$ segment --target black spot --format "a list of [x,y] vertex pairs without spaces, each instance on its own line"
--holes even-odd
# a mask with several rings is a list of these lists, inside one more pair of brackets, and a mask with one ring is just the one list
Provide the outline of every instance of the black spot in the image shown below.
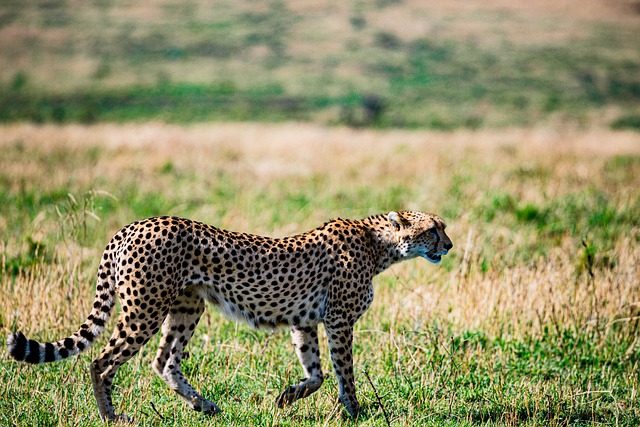
[[51,362],[55,361],[55,355],[54,351],[55,347],[52,343],[46,343],[45,346],[45,355],[44,362]]
[[29,340],[28,343],[29,350],[29,354],[24,360],[29,363],[35,364],[39,363],[40,349],[39,343],[37,341],[33,340]]
[[24,360],[27,341],[25,336],[21,332],[17,332],[17,333],[13,335],[15,344],[13,348],[11,349],[10,353],[16,360],[20,361]]
[[64,347],[70,350],[74,348],[74,340],[71,338],[66,338],[63,342]]

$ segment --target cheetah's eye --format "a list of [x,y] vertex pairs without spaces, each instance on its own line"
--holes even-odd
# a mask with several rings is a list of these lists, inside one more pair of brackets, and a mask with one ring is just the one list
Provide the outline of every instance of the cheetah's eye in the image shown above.
[[425,237],[429,234],[433,235],[432,236],[437,238],[438,236],[437,231],[435,227],[433,227],[431,228],[426,230],[417,235],[416,237],[420,238]]

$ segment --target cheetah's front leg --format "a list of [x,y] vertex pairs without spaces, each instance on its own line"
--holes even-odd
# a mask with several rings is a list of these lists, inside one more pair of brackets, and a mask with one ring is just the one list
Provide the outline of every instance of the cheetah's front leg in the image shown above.
[[340,400],[349,414],[355,419],[360,411],[360,405],[356,397],[355,383],[354,379],[352,346],[353,334],[353,324],[349,324],[344,321],[339,321],[334,324],[328,323],[325,319],[325,328],[327,335],[332,364],[338,380]]
[[292,403],[298,399],[304,398],[308,396],[319,389],[323,382],[323,375],[320,362],[317,330],[317,326],[299,327],[293,326],[291,330],[292,339],[297,355],[302,366],[306,377],[300,383],[291,386],[281,393],[276,400],[276,404],[280,408]]

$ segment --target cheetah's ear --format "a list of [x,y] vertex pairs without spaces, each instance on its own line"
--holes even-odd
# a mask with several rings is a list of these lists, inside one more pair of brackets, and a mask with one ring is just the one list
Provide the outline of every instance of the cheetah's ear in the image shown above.
[[400,230],[402,228],[410,225],[410,222],[399,213],[394,211],[390,211],[388,215],[388,219],[393,225],[396,230]]

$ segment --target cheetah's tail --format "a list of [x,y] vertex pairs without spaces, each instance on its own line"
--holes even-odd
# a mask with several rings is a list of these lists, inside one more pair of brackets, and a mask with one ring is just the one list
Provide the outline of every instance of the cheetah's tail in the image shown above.
[[11,333],[8,337],[6,342],[9,353],[14,359],[33,364],[37,364],[57,361],[81,353],[92,345],[96,337],[102,333],[115,303],[115,281],[110,271],[106,271],[109,265],[103,261],[99,271],[95,298],[92,310],[86,320],[77,331],[70,336],[59,341],[42,343],[26,338],[21,332]]

